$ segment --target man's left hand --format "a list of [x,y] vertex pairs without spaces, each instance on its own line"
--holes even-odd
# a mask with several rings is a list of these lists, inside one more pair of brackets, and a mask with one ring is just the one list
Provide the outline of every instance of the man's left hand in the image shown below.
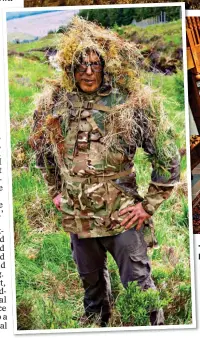
[[125,226],[125,229],[129,229],[134,223],[137,223],[136,230],[139,230],[142,226],[144,221],[150,218],[151,217],[143,208],[142,204],[140,203],[139,203],[134,206],[130,206],[121,210],[119,213],[120,216],[125,214],[128,213],[130,213],[124,219],[121,223],[121,226]]

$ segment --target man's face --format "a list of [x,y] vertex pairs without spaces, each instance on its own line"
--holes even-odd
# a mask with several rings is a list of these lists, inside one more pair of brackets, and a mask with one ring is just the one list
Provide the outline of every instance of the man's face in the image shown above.
[[97,91],[101,85],[103,78],[103,66],[101,65],[101,61],[99,57],[95,52],[91,51],[90,50],[82,59],[81,64],[77,67],[75,71],[75,75],[76,85],[84,92],[89,93],[93,93]]

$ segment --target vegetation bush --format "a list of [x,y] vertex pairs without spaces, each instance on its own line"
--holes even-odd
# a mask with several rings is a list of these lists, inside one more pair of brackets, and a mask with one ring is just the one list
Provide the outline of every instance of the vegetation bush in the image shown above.
[[165,305],[166,307],[167,303],[165,299],[165,302],[160,300],[159,293],[158,291],[151,289],[146,290],[145,292],[141,291],[140,287],[138,286],[136,282],[129,282],[127,288],[120,292],[117,298],[116,303],[116,307],[121,315],[122,322],[124,326],[145,326],[150,325],[149,318],[151,312],[161,308]]

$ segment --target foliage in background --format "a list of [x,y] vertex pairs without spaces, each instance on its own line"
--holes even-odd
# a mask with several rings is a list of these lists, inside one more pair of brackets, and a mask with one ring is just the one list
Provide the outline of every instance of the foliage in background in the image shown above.
[[137,21],[141,21],[141,20],[156,16],[159,16],[161,12],[166,12],[166,20],[169,21],[176,20],[180,19],[180,7],[153,7],[155,8],[149,7],[144,7],[140,8],[117,8],[108,10],[103,8],[100,12],[99,9],[86,9],[80,10],[79,15],[87,20],[96,22],[106,27],[114,27],[114,25],[122,26],[123,25],[127,25],[131,24],[134,19]]
[[[55,40],[56,35],[52,34],[42,39],[28,44],[9,44],[9,52],[25,53],[24,57],[14,53],[9,56],[9,71],[11,126],[13,170],[13,195],[15,238],[16,272],[17,303],[18,329],[23,330],[92,327],[98,327],[98,321],[92,324],[84,323],[79,320],[84,311],[82,302],[83,290],[76,267],[71,255],[69,235],[63,232],[61,225],[61,215],[55,208],[50,200],[41,174],[35,167],[35,160],[32,152],[27,143],[31,127],[34,107],[34,95],[42,91],[42,83],[44,78],[53,79],[56,72],[51,66],[45,56],[45,49],[56,45]],[[166,324],[176,325],[191,323],[191,295],[190,274],[187,190],[184,185],[186,172],[186,160],[184,155],[181,162],[181,181],[172,195],[157,211],[154,217],[156,235],[159,245],[149,250],[149,255],[152,262],[153,277],[159,292],[160,300],[165,312]],[[133,282],[126,291],[122,288],[117,267],[112,257],[108,254],[108,262],[114,299],[113,314],[109,326],[116,327],[130,325],[144,325],[148,324],[147,314],[149,307],[158,302],[157,293],[151,295],[151,290],[144,296]],[[143,79],[144,83],[150,84],[164,96],[164,107],[167,112],[169,119],[175,127],[176,135],[176,143],[179,149],[185,148],[183,89],[183,74],[179,63],[179,70],[171,75],[165,75],[161,72],[143,72]],[[142,150],[138,149],[135,159],[135,163],[140,194],[144,196],[150,179],[151,169]],[[180,23],[173,23],[163,26],[161,34],[166,43],[174,38],[177,42],[177,31],[180,27]],[[121,34],[128,34],[129,29],[127,26]],[[169,30],[169,25],[174,25],[174,32]],[[137,314],[131,304],[135,303],[137,308]],[[150,27],[146,29],[147,37],[152,28]],[[147,42],[142,43],[141,37],[141,49]],[[39,56],[35,60],[32,56]],[[156,35],[155,40],[161,37]],[[144,301],[146,305],[144,312]]]

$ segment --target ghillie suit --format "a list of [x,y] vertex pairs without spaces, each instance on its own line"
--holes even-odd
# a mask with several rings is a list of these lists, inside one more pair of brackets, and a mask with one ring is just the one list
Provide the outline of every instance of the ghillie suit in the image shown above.
[[[120,224],[124,217],[119,215],[119,211],[140,202],[147,213],[152,215],[159,205],[168,197],[179,177],[179,155],[173,141],[173,132],[168,123],[160,103],[150,89],[141,84],[139,68],[142,63],[142,58],[134,44],[126,42],[112,32],[79,18],[75,17],[61,41],[58,56],[59,65],[63,71],[60,78],[49,85],[39,99],[34,117],[35,121],[30,143],[37,155],[37,163],[43,172],[49,186],[49,190],[52,197],[62,194],[60,207],[63,213],[63,224],[65,231],[70,232],[73,255],[85,290],[84,301],[85,315],[90,317],[96,314],[100,315],[102,327],[106,325],[111,313],[111,291],[109,275],[106,265],[106,251],[110,252],[118,265],[121,280],[125,288],[132,281],[137,281],[141,289],[155,288],[151,275],[151,270],[142,228],[137,231],[133,225],[128,231]],[[99,56],[103,63],[102,84],[95,93],[86,94],[76,86],[75,78],[77,74],[76,70],[86,55],[92,52]],[[148,192],[144,198],[138,195],[133,160],[137,147],[143,147],[153,167],[152,178]],[[149,308],[151,325],[164,324],[163,311]]]
[[[44,173],[52,198],[62,192],[61,210],[63,211],[63,225],[65,230],[77,234],[79,238],[111,236],[126,231],[124,227],[120,225],[123,217],[119,217],[119,211],[130,205],[141,202],[146,212],[152,215],[161,203],[168,197],[179,177],[179,156],[173,140],[173,132],[167,120],[160,101],[155,96],[151,89],[141,84],[139,67],[142,63],[142,58],[138,50],[133,43],[126,42],[114,33],[82,19],[76,16],[60,42],[58,57],[59,66],[63,69],[60,78],[48,85],[44,92],[39,98],[34,118],[35,122],[33,133],[30,138],[30,144],[35,149],[37,156],[37,163]],[[74,75],[74,70],[82,55],[86,54],[88,50],[96,51],[102,58],[104,62],[104,71],[103,82],[99,90],[92,94],[83,93],[76,86]],[[153,167],[152,178],[147,194],[143,199],[138,195],[134,169],[133,160],[137,147],[143,147]]]

